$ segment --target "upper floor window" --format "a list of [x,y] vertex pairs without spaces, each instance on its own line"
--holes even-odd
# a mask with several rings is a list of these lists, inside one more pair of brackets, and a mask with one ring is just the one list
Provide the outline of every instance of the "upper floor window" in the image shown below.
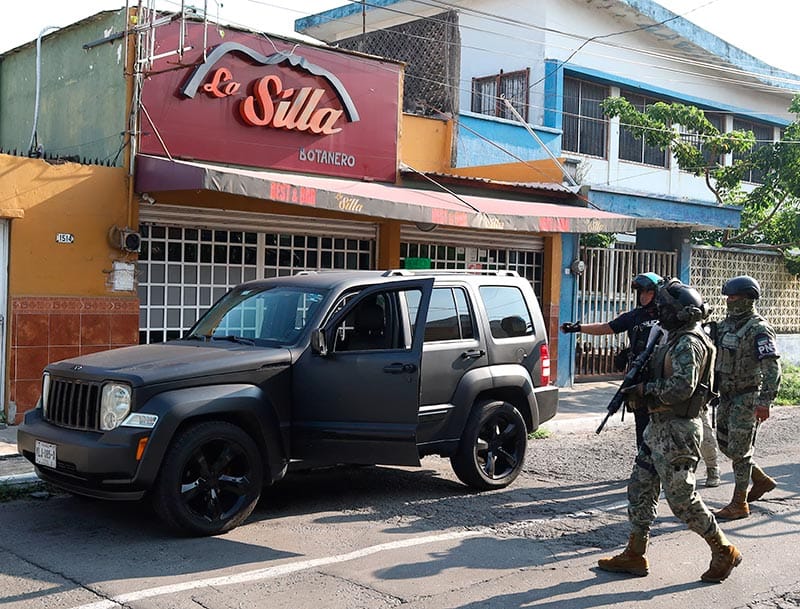
[[610,96],[608,87],[568,77],[564,77],[564,82],[562,150],[599,157],[606,157],[606,148],[608,124],[599,102]]
[[[668,154],[666,150],[662,150],[655,146],[648,145],[643,138],[636,138],[632,132],[621,124],[619,139],[619,159],[663,167],[668,167]],[[639,111],[643,113],[647,105],[651,105],[658,100],[628,91],[622,90],[621,95]]]
[[529,69],[505,73],[501,70],[499,74],[472,79],[472,112],[509,119],[516,119],[513,114],[503,101],[504,96],[527,122],[528,118],[528,101]]
[[[681,139],[685,142],[701,150],[704,158],[704,167],[691,168],[689,167],[681,167],[682,170],[688,171],[696,169],[701,172],[705,168],[712,168],[716,166],[722,166],[726,163],[724,155],[718,154],[715,155],[713,149],[707,145],[707,138],[694,131],[687,131],[681,128]],[[708,111],[704,111],[705,117],[717,130],[720,133],[725,133],[725,114]]]
[[[755,136],[756,142],[754,146],[748,153],[742,154],[733,153],[734,162],[744,157],[761,147],[769,145],[773,142],[773,127],[765,124],[734,118],[733,125],[733,129],[737,131],[752,131]],[[744,173],[743,180],[748,182],[759,183],[763,182],[763,173],[754,169]]]

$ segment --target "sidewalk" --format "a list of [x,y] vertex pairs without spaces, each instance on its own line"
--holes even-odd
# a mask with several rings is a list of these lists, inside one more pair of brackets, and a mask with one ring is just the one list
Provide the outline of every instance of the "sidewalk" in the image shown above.
[[[557,416],[552,420],[545,423],[541,426],[555,434],[594,431],[600,424],[605,416],[607,405],[617,390],[620,382],[605,381],[575,384],[572,388],[560,388],[559,393],[559,407]],[[0,429],[0,485],[26,483],[37,481],[32,464],[18,454],[16,440],[17,426],[5,426]],[[630,423],[634,417],[627,417],[625,422],[621,423],[619,414],[615,414],[607,423],[607,427]]]

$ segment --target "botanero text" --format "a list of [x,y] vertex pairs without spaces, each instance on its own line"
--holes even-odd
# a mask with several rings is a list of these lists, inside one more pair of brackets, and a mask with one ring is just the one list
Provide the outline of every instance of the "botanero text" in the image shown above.
[[299,148],[299,160],[305,162],[346,167],[354,167],[356,163],[355,156],[339,152],[334,152],[318,149],[309,149]]

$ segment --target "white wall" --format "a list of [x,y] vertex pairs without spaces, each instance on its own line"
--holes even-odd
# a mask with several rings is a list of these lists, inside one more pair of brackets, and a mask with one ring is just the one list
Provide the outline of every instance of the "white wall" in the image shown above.
[[[688,63],[686,52],[698,50],[684,41],[682,49],[673,48],[674,41],[665,40],[645,30],[611,37],[589,43],[570,58],[587,38],[636,28],[643,24],[623,17],[630,10],[619,4],[608,10],[609,1],[583,0],[468,0],[457,3],[464,7],[460,17],[462,46],[460,108],[469,109],[472,78],[527,68],[531,69],[530,123],[543,124],[544,82],[544,59],[564,61],[577,66],[688,97],[718,103],[726,107],[755,111],[766,117],[792,118],[786,110],[791,100],[791,93],[744,80],[730,71],[711,70],[700,63]],[[584,183],[595,185],[704,201],[714,201],[702,179],[681,171],[612,160],[588,158]],[[502,15],[506,20],[491,17]],[[546,27],[546,31],[531,25]]]

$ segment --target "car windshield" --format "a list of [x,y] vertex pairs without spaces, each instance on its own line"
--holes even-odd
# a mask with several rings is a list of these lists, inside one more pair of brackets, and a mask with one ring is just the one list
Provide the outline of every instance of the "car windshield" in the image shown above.
[[221,340],[247,345],[279,347],[296,344],[310,320],[314,317],[325,296],[325,291],[311,290],[288,286],[270,286],[257,288],[242,286],[229,292],[208,311],[184,338],[190,340],[216,341]]

